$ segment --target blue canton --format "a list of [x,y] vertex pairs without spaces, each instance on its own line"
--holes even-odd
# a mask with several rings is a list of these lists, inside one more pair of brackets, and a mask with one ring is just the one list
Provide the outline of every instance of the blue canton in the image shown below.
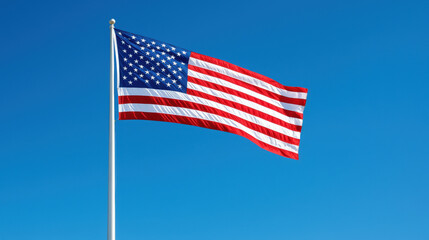
[[117,41],[120,74],[119,87],[146,88],[177,91],[186,93],[187,85],[188,62],[191,52],[185,49],[181,48],[150,38],[131,33],[117,29],[115,30]]

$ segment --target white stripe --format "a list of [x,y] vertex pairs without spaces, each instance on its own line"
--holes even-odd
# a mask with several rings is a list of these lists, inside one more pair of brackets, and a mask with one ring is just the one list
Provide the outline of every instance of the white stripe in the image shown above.
[[271,109],[248,100],[229,94],[216,90],[199,85],[188,81],[188,85],[187,88],[202,92],[207,94],[238,103],[254,109],[265,113],[280,119],[288,123],[295,125],[302,126],[302,119],[295,118],[287,116]]
[[258,140],[268,144],[275,147],[296,153],[298,153],[298,146],[290,144],[284,142],[255,131],[244,126],[236,121],[213,114],[208,113],[196,110],[177,107],[166,106],[162,105],[142,104],[119,104],[119,112],[141,112],[158,113],[190,117],[211,121],[227,125],[241,130],[247,133]]
[[245,82],[264,89],[280,95],[292,98],[306,99],[307,93],[298,92],[290,91],[276,87],[266,82],[260,80],[256,78],[250,76],[230,69],[211,63],[198,59],[191,57],[188,64],[214,71]]
[[230,88],[248,95],[264,101],[273,105],[284,109],[301,113],[303,113],[304,107],[299,105],[284,103],[255,92],[248,89],[229,82],[222,79],[211,76],[191,70],[188,70],[188,76],[189,76],[210,82],[216,84]]
[[299,139],[300,137],[300,132],[290,130],[284,127],[261,118],[236,109],[222,104],[217,102],[194,96],[186,94],[180,92],[164,90],[157,90],[146,88],[118,88],[118,96],[149,96],[165,98],[183,100],[195,103],[204,105],[224,111],[243,119],[258,125],[268,128],[272,130],[291,137]]

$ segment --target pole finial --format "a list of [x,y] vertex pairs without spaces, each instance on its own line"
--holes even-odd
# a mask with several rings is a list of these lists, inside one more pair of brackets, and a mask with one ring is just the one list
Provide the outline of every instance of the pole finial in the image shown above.
[[113,25],[114,23],[115,25],[115,19],[112,18],[109,22],[109,24]]

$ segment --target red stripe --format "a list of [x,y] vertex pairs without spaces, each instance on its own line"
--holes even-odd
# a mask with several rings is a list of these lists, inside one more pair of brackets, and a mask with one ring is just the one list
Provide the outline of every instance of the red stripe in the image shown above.
[[297,87],[291,87],[285,86],[277,82],[272,79],[257,73],[251,71],[240,67],[222,60],[221,60],[200,54],[193,52],[192,51],[191,56],[191,57],[221,66],[253,77],[270,84],[278,88],[283,89],[288,91],[301,92],[306,93],[309,91],[305,88]]
[[282,156],[298,160],[298,154],[282,149],[275,147],[260,141],[243,131],[239,129],[223,124],[211,121],[188,117],[166,114],[155,113],[137,112],[119,112],[119,119],[122,120],[140,119],[178,123],[196,126],[217,130],[233,133],[244,137],[250,140],[262,148],[269,151]]
[[271,109],[287,116],[302,119],[304,114],[293,111],[287,110],[269,103],[265,101],[255,97],[251,96],[239,91],[223,86],[213,83],[200,79],[194,77],[188,76],[188,81],[199,85],[213,89],[242,98],[243,98],[261,105]]
[[251,129],[277,139],[281,141],[295,145],[299,145],[300,140],[286,135],[265,127],[254,123],[227,112],[205,105],[192,102],[188,101],[173,99],[159,97],[145,96],[119,96],[119,104],[131,104],[135,103],[144,104],[152,104],[179,107],[197,110],[213,114],[234,120]]
[[245,82],[217,72],[192,65],[188,65],[188,69],[204,74],[218,78],[240,86],[270,98],[276,101],[280,101],[286,103],[294,104],[298,105],[305,106],[306,102],[306,99],[302,99],[292,98],[286,97],[261,88],[251,84]]
[[285,121],[265,113],[249,107],[245,105],[241,104],[228,100],[223,99],[218,97],[195,90],[191,89],[187,89],[187,94],[190,95],[203,98],[209,100],[231,107],[261,118],[289,129],[300,132],[302,128],[301,126],[285,122]]

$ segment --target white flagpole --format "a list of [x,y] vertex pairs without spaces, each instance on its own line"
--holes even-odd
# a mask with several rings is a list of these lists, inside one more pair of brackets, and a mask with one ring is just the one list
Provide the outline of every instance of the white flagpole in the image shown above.
[[116,234],[115,207],[115,115],[114,106],[115,102],[114,95],[114,90],[115,86],[114,81],[114,36],[114,27],[115,21],[113,18],[109,21],[110,25],[110,102],[109,125],[109,166],[108,189],[108,227],[107,240],[116,240],[115,232]]

